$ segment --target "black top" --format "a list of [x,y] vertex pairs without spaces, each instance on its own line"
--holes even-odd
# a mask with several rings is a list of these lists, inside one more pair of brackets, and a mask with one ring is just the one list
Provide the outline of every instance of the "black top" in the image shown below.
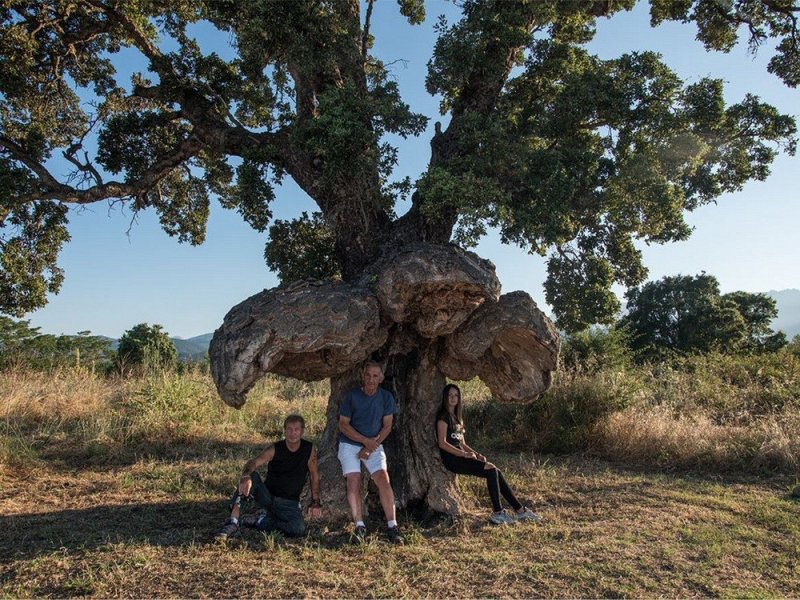
[[274,496],[298,501],[303,490],[308,472],[308,464],[313,447],[311,442],[301,439],[300,446],[295,452],[288,450],[285,439],[274,444],[275,452],[274,458],[268,464],[268,469],[265,483],[270,493]]
[[[446,441],[457,448],[461,449],[461,444],[464,437],[464,433],[465,429],[463,425],[448,415],[440,415],[438,420],[446,423],[447,425]],[[443,457],[453,455],[440,448],[440,452]],[[438,436],[438,425],[437,427],[437,438]]]

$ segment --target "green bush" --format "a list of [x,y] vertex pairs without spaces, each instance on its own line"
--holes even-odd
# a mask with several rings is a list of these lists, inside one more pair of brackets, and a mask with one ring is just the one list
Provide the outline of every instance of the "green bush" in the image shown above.
[[641,384],[634,371],[618,370],[602,370],[590,375],[577,371],[561,371],[554,386],[539,399],[527,408],[525,417],[530,423],[537,449],[546,452],[561,453],[584,449],[589,445],[592,429],[601,419],[634,403],[642,395]]
[[561,354],[561,361],[563,369],[570,370],[581,369],[593,372],[603,369],[618,369],[630,366],[632,359],[632,355],[629,345],[629,334],[625,329],[614,327],[607,328],[593,327],[571,335],[565,336],[562,341]]

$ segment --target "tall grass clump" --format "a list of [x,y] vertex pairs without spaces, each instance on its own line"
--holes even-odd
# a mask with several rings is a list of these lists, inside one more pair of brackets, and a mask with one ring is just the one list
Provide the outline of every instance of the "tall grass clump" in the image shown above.
[[591,446],[602,455],[627,462],[644,463],[663,467],[707,469],[717,471],[732,470],[797,472],[800,462],[800,358],[787,350],[774,353],[739,356],[711,354],[678,358],[668,363],[648,365],[636,368],[643,382],[643,394],[637,402],[601,420],[593,430]]
[[680,357],[658,363],[604,366],[597,362],[560,369],[552,388],[541,398],[528,407],[520,408],[514,422],[527,422],[530,427],[516,427],[520,439],[530,439],[529,447],[548,452],[590,451],[603,457],[627,463],[662,468],[697,469],[715,471],[766,471],[797,472],[800,462],[800,357],[788,351],[740,356],[715,353]]
[[0,408],[0,462],[9,467],[57,456],[110,462],[120,457],[205,451],[232,443],[258,444],[281,435],[283,420],[288,413],[297,412],[306,417],[308,437],[321,433],[329,389],[326,383],[306,384],[275,376],[265,378],[253,389],[244,408],[238,411],[223,404],[208,373],[199,366],[175,370],[148,369],[136,377],[106,376],[84,368],[62,368],[46,372],[13,369],[0,372],[0,389],[4,402]]
[[[461,385],[466,405],[467,432],[482,447],[516,451],[531,450],[560,454],[581,451],[629,464],[666,469],[800,473],[800,356],[790,351],[739,356],[714,353],[674,358],[668,361],[637,365],[627,359],[606,336],[602,344],[584,338],[555,375],[554,384],[544,395],[528,405],[502,404],[492,399],[490,391],[476,380]],[[605,365],[603,349],[610,347],[612,361]]]
[[3,402],[0,406],[0,420],[2,424],[0,448],[0,460],[4,464],[13,464],[38,458],[41,448],[63,444],[77,435],[83,439],[105,436],[116,427],[114,415],[107,409],[118,392],[118,383],[100,375],[93,370],[81,367],[61,367],[45,372],[34,371],[18,368],[0,371],[0,392]]

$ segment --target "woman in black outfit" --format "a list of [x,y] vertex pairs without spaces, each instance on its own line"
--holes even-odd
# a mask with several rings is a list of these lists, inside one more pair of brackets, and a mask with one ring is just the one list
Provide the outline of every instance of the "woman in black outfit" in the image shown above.
[[[481,454],[467,445],[464,435],[463,411],[460,388],[453,384],[448,384],[443,389],[441,406],[437,415],[436,428],[438,444],[443,464],[450,471],[457,474],[484,477],[486,481],[494,512],[490,516],[490,522],[497,524],[512,523],[518,521],[539,521],[540,517],[525,507],[517,500],[501,472]],[[510,516],[503,509],[500,499],[501,494],[512,507],[513,512]]]

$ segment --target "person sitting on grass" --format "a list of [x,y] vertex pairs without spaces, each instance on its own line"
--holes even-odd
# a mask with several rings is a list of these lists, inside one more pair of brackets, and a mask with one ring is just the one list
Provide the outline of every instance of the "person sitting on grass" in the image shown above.
[[[467,445],[464,433],[463,409],[460,389],[455,384],[448,384],[443,389],[441,406],[436,419],[436,434],[443,465],[448,470],[456,474],[475,476],[485,478],[491,500],[493,511],[488,520],[495,524],[505,524],[520,521],[541,521],[540,517],[521,504],[514,495],[500,470],[485,457]],[[500,499],[501,493],[514,510],[512,514],[505,513]]]
[[[237,533],[241,525],[267,532],[278,531],[291,538],[304,535],[306,527],[300,502],[300,497],[307,478],[310,474],[311,502],[309,513],[310,518],[319,518],[321,514],[319,490],[319,475],[317,465],[317,453],[312,443],[302,438],[305,424],[302,416],[294,414],[285,418],[284,425],[284,439],[273,444],[245,464],[237,487],[231,499],[231,515],[215,538],[223,540]],[[253,500],[260,510],[256,513],[240,516],[242,500]],[[264,465],[268,465],[265,482],[256,470]]]

